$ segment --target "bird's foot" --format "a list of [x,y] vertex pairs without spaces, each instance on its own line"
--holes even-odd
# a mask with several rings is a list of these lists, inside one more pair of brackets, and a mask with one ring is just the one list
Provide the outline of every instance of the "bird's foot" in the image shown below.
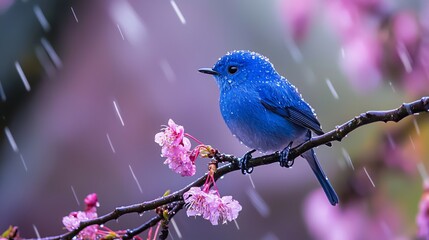
[[294,159],[289,159],[289,154],[291,147],[293,143],[294,142],[290,142],[289,145],[284,148],[280,153],[280,157],[279,162],[281,167],[291,168],[294,163]]
[[249,151],[245,154],[244,154],[242,158],[239,159],[239,163],[242,174],[249,174],[253,172],[253,167],[248,168],[249,160],[253,159],[252,158],[252,152],[253,154],[256,150],[257,149],[252,149],[254,150]]

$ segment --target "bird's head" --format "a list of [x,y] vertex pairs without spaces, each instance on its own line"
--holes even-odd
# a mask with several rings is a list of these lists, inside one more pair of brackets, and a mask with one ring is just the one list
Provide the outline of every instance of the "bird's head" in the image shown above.
[[269,59],[257,53],[243,50],[229,52],[219,59],[213,68],[202,68],[198,70],[199,72],[213,75],[215,78],[221,91],[245,84],[257,81],[269,81],[273,78],[273,74],[277,74],[273,66],[269,61]]

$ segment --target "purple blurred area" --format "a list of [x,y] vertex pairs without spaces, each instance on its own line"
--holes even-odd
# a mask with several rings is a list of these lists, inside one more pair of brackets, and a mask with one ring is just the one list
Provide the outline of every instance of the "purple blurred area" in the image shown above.
[[[170,118],[185,127],[185,131],[225,153],[241,156],[248,150],[233,137],[222,120],[218,107],[218,91],[214,78],[198,73],[197,68],[212,66],[220,56],[231,50],[246,49],[258,52],[270,58],[277,70],[299,88],[305,99],[314,107],[325,130],[329,130],[364,111],[393,108],[405,101],[415,100],[429,93],[428,67],[429,61],[427,33],[429,6],[425,1],[403,1],[349,0],[206,1],[113,1],[0,1],[0,121],[3,134],[0,139],[0,233],[10,225],[18,226],[22,237],[35,238],[37,230],[42,237],[65,233],[61,219],[72,211],[84,209],[83,197],[96,191],[100,204],[99,215],[110,212],[116,207],[153,199],[162,195],[168,189],[177,190],[204,174],[207,168],[207,159],[197,159],[197,174],[192,177],[182,177],[170,171],[160,156],[160,148],[153,137]],[[318,156],[341,199],[340,205],[323,213],[329,202],[311,191],[320,188],[306,162],[299,158],[292,169],[283,169],[275,164],[257,168],[252,175],[255,190],[248,177],[236,171],[217,182],[221,195],[231,195],[244,206],[235,224],[213,226],[202,218],[188,218],[183,210],[174,218],[184,239],[360,239],[414,236],[416,229],[414,219],[422,188],[416,166],[429,158],[426,150],[429,128],[427,116],[419,116],[402,124],[375,125],[356,131],[341,143],[337,143],[331,148],[324,146],[317,149]],[[349,225],[350,234],[369,231],[367,235],[347,238],[337,228],[338,238],[314,227],[319,221],[336,230],[334,222],[327,224],[329,216]],[[137,227],[156,214],[151,212],[143,215],[130,214],[106,225],[116,230]],[[387,138],[389,133],[403,157],[391,156]],[[361,172],[365,165],[375,182],[375,189]],[[408,59],[396,51],[399,37],[403,48],[408,49]],[[395,158],[395,167],[386,167],[388,160],[384,156]],[[390,202],[393,196],[400,196],[404,187],[408,196]],[[354,172],[344,154],[346,148],[354,164]],[[177,232],[170,226],[172,239],[179,239]],[[410,154],[415,161],[404,163]],[[20,77],[17,63],[26,78]],[[380,207],[380,211],[371,212],[374,206]],[[369,220],[375,223],[368,231]],[[141,192],[132,173],[141,185]],[[409,138],[414,141],[412,151]],[[415,123],[420,132],[415,134]]]

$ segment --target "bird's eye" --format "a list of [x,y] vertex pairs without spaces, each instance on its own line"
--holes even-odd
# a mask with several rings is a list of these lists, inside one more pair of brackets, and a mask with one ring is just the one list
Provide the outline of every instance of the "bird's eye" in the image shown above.
[[228,68],[228,72],[231,74],[233,74],[237,72],[238,68],[235,66],[229,66]]

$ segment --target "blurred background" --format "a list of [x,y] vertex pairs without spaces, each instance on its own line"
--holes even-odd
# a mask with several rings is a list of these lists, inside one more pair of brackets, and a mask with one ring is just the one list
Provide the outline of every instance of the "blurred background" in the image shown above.
[[[170,118],[185,127],[185,131],[225,153],[241,156],[248,150],[232,136],[221,118],[218,106],[218,91],[214,78],[196,72],[199,67],[211,67],[226,51],[244,49],[255,51],[267,56],[279,72],[295,85],[316,111],[323,128],[327,131],[365,111],[395,108],[404,102],[413,101],[429,94],[429,2],[422,0],[299,0],[249,1],[245,0],[219,1],[183,0],[143,1],[52,1],[0,0],[0,170],[0,233],[10,225],[18,226],[22,237],[52,236],[66,232],[60,220],[70,212],[84,209],[83,199],[87,194],[97,192],[100,204],[99,215],[108,213],[118,206],[133,204],[159,197],[168,189],[177,190],[205,173],[208,159],[197,159],[197,175],[183,178],[163,165],[159,147],[153,137]],[[407,118],[399,123],[378,123],[358,129],[341,142],[335,142],[331,148],[323,146],[316,150],[324,168],[340,197],[340,205],[332,208],[306,162],[299,157],[292,169],[281,168],[276,164],[257,168],[251,176],[255,189],[248,177],[236,171],[217,182],[221,195],[231,195],[244,206],[236,223],[214,226],[202,218],[188,218],[183,210],[174,218],[184,239],[408,239],[427,238],[429,222],[427,198],[423,184],[429,159],[429,115],[423,114]],[[127,215],[106,225],[114,230],[136,228],[155,214]],[[179,239],[178,233],[171,227],[171,239]]]

